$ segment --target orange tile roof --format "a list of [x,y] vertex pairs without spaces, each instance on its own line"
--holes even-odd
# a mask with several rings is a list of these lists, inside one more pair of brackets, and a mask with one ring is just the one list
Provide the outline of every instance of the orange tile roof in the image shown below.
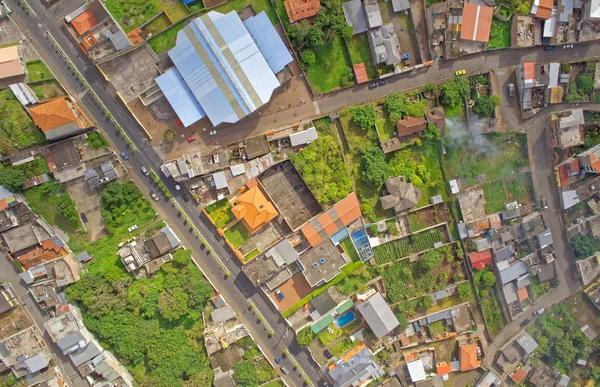
[[309,242],[314,247],[318,245],[325,239],[333,235],[343,227],[347,226],[354,221],[362,216],[358,199],[355,193],[351,194],[337,203],[332,207],[315,219],[304,226],[301,230],[304,236]]
[[466,344],[460,345],[459,359],[460,363],[460,371],[466,371],[473,370],[477,368],[481,365],[481,361],[478,360],[477,351],[477,344],[473,343],[474,344]]
[[407,136],[411,135],[425,131],[426,127],[426,121],[424,117],[417,118],[410,116],[406,116],[406,117],[397,123],[396,122],[396,127],[399,137]]
[[241,221],[250,233],[253,233],[261,228],[279,214],[273,205],[267,198],[257,185],[250,189],[236,199],[237,204],[232,209],[233,214]]
[[98,24],[98,22],[95,16],[92,11],[89,9],[72,20],[71,23],[80,36],[81,35],[88,31],[92,28]]
[[140,34],[141,30],[142,29],[138,27],[127,34],[127,36],[130,41],[134,46],[140,44],[144,42],[144,38],[142,38]]
[[285,0],[284,3],[285,8],[290,21],[290,23],[303,19],[314,16],[320,11],[321,5],[319,0]]
[[65,249],[62,249],[55,244],[50,238],[41,242],[41,245],[31,247],[23,254],[17,258],[25,270],[28,270],[44,262],[48,262],[61,257],[67,253]]
[[5,48],[0,48],[0,63],[10,62],[16,60],[18,60],[18,45],[12,45],[14,46],[3,47]]
[[518,289],[517,293],[518,295],[519,301],[521,301],[521,302],[525,300],[529,297],[526,287],[522,287],[524,288]]
[[527,372],[522,368],[520,368],[512,374],[510,376],[513,381],[518,384],[519,383],[520,383],[524,380],[527,375]]
[[535,63],[533,62],[525,62],[523,63],[524,75],[524,79],[527,80],[533,80],[535,76]]
[[469,254],[469,258],[471,262],[471,264],[474,269],[481,270],[488,265],[492,266],[492,257],[491,250],[485,250],[485,251]]
[[494,8],[492,7],[482,6],[468,3],[464,4],[463,13],[463,21],[461,29],[461,39],[483,42],[488,42],[489,38],[493,15]]
[[452,368],[451,365],[445,362],[441,362],[443,363],[438,363],[436,367],[436,372],[438,376],[449,374],[452,372]]
[[580,170],[579,160],[575,158],[569,163],[570,172],[576,172]]
[[45,103],[37,105],[29,109],[29,111],[35,124],[44,132],[75,122],[77,123],[79,127],[83,127],[82,123],[75,115],[76,108],[68,97],[60,97]]
[[368,77],[364,63],[365,62],[361,62],[354,65],[354,70],[357,81],[357,83],[362,83],[367,82],[369,78]]
[[82,44],[84,47],[84,48],[88,49],[92,47],[99,42],[97,40],[92,34],[87,34],[82,40]]
[[551,17],[552,11],[554,5],[554,1],[552,0],[539,0],[539,4],[536,11],[535,16],[542,19],[548,19]]
[[558,166],[559,181],[560,187],[565,187],[569,185],[570,181],[570,177],[568,174],[568,164],[563,164]]
[[365,344],[361,342],[360,344],[353,348],[352,348],[342,355],[342,359],[344,362],[348,362],[351,358],[360,352],[365,346]]

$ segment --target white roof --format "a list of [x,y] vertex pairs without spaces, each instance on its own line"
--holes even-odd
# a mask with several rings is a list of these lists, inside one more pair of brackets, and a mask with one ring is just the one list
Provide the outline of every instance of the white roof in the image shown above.
[[245,169],[244,164],[239,164],[235,165],[231,165],[230,168],[231,172],[234,177],[245,173]]
[[558,81],[560,68],[560,64],[558,63],[550,63],[549,68],[549,88],[553,88],[558,86]]
[[558,11],[557,7],[554,7],[551,14],[550,18],[545,21],[544,24],[543,33],[543,37],[553,37],[555,34],[555,30],[556,22]]
[[426,375],[424,367],[422,362],[420,359],[411,362],[407,362],[407,365],[410,376],[413,383],[424,380],[426,379]]
[[215,184],[215,188],[218,189],[228,188],[227,180],[223,171],[212,174]]
[[600,18],[600,0],[591,0],[590,3],[590,17],[593,18]]
[[307,144],[318,139],[318,134],[315,128],[316,127],[312,127],[307,130],[291,134],[289,137],[291,144],[291,146],[295,146]]
[[449,180],[450,190],[451,188],[451,193],[454,194],[459,193],[459,188],[457,182],[457,180],[451,180],[450,182]]

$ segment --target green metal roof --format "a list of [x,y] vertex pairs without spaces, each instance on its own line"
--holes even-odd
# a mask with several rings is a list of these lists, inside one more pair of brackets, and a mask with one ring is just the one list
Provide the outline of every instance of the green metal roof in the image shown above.
[[337,314],[341,314],[352,308],[354,304],[351,300],[349,300],[345,302],[336,309]]
[[330,314],[328,314],[311,326],[311,329],[315,334],[321,331],[334,321],[334,317]]

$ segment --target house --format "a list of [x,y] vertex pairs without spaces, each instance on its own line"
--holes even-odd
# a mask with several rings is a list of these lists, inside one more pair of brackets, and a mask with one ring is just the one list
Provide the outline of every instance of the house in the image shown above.
[[307,145],[314,141],[318,139],[318,135],[317,131],[315,127],[308,128],[309,129],[291,134],[289,137],[291,146],[294,147],[303,145]]
[[557,166],[558,175],[559,179],[559,185],[561,188],[566,187],[574,180],[577,181],[580,171],[580,167],[579,162],[577,158],[569,158]]
[[251,21],[254,17],[243,23],[235,10],[223,15],[213,10],[202,16],[195,18],[178,33],[175,47],[167,53],[175,66],[156,78],[157,84],[184,126],[189,126],[207,116],[214,126],[224,123],[235,123],[255,111],[270,100],[272,93],[281,85],[275,75],[283,69],[280,65],[290,63],[293,59],[272,24]]
[[46,137],[50,141],[72,136],[78,133],[82,132],[90,126],[88,121],[81,110],[71,97],[59,97],[47,102],[29,108],[29,112],[34,122],[44,133]]
[[523,261],[519,261],[500,271],[500,279],[502,284],[504,285],[516,279],[522,275],[527,273],[527,266]]
[[80,36],[88,31],[98,24],[97,18],[96,17],[91,9],[88,9],[73,19],[71,20],[71,24]]
[[532,4],[531,13],[535,15],[535,17],[542,19],[550,19],[554,5],[553,0],[534,0]]
[[425,380],[426,376],[425,370],[421,359],[417,359],[406,363],[410,377],[411,381],[414,383]]
[[382,338],[399,325],[399,322],[386,302],[381,294],[378,292],[362,303],[358,304],[357,309],[365,319],[369,327],[378,338]]
[[372,381],[381,378],[385,373],[363,342],[358,345],[341,356],[340,361],[330,364],[328,368],[328,373],[333,382],[333,387],[346,387],[362,385],[366,385]]
[[170,226],[167,225],[149,239],[144,240],[144,245],[148,251],[151,259],[157,258],[171,251],[179,246],[181,242]]
[[299,261],[304,276],[311,287],[316,287],[328,282],[341,272],[341,268],[348,263],[349,259],[345,258],[345,254],[341,254],[337,247],[333,244],[331,240],[327,240],[300,257]]
[[326,239],[332,236],[340,230],[360,218],[362,215],[356,193],[353,192],[345,198],[341,200],[323,213],[301,228],[301,232],[308,241],[312,247],[316,247]]
[[426,112],[427,123],[435,125],[441,132],[443,134],[445,130],[445,123],[446,119],[444,109],[440,106],[436,106],[438,107],[428,108]]
[[491,28],[494,9],[493,7],[484,6],[467,3],[464,5],[462,17],[461,39],[488,43]]
[[491,250],[486,250],[482,252],[477,252],[469,254],[469,258],[473,269],[480,270],[484,269],[487,266],[491,266],[492,262],[492,257]]
[[257,184],[250,188],[245,192],[234,200],[234,204],[232,208],[232,212],[237,219],[241,221],[250,234],[254,233],[278,216],[278,212]]
[[[368,37],[372,56],[376,64],[386,63],[389,67],[401,61],[399,49],[399,40],[392,23],[381,25],[381,17],[378,4],[364,6],[368,16],[367,20],[370,25],[378,25],[375,27],[371,27],[368,31]],[[370,10],[376,8],[376,11]]]
[[471,343],[461,344],[459,346],[459,353],[460,371],[468,371],[476,369],[481,366],[481,362],[478,358],[478,344],[475,342]]
[[40,244],[44,240],[48,240],[50,236],[47,231],[36,222],[27,224],[13,228],[3,233],[2,238],[9,252],[15,254],[21,252],[30,247]]
[[365,14],[361,0],[351,0],[346,2],[342,3],[343,11],[346,22],[353,28],[353,35],[359,34],[367,31],[368,29],[367,22],[365,16]]
[[99,166],[92,168],[90,168],[84,171],[84,179],[88,184],[89,187],[93,189],[97,188],[109,182],[116,180],[118,176],[114,168],[112,163],[109,161]]
[[493,370],[488,370],[486,374],[484,375],[482,379],[480,379],[474,387],[492,387],[499,386],[503,383],[502,382],[499,377]]
[[15,377],[19,378],[28,375],[32,375],[48,367],[49,362],[52,357],[50,350],[44,341],[42,333],[34,326],[24,328],[0,343],[0,360],[3,364],[11,369]]
[[552,142],[554,147],[558,147],[564,149],[584,144],[583,127],[584,123],[585,123],[582,109],[575,109],[568,114],[564,113],[559,117],[555,114],[551,115],[550,124],[552,135]]
[[391,178],[386,181],[385,188],[387,195],[380,197],[382,208],[385,210],[393,208],[397,215],[404,213],[417,206],[422,197],[422,193],[420,189],[413,186],[413,184],[407,182],[404,176],[400,176]]
[[18,45],[14,45],[8,47],[0,48],[0,79],[4,79],[22,75],[25,74],[23,67],[19,59],[18,50]]
[[485,198],[483,189],[471,189],[458,194],[459,206],[465,223],[468,223],[482,219],[486,217],[485,208],[484,206],[487,202]]
[[510,377],[516,384],[522,383],[525,379],[528,374],[531,370],[531,367],[528,365],[524,365],[511,374]]
[[423,133],[426,129],[427,125],[426,121],[424,117],[418,117],[406,116],[397,123],[396,122],[397,136],[401,138]]
[[578,161],[581,168],[584,172],[595,173],[600,173],[600,144],[599,144],[581,153],[576,156]]
[[551,247],[553,244],[553,240],[551,232],[549,229],[544,230],[544,231],[537,235],[538,244],[539,244],[541,250],[543,250],[548,247]]
[[321,8],[320,0],[285,0],[284,4],[290,23],[294,23],[297,21],[315,16]]

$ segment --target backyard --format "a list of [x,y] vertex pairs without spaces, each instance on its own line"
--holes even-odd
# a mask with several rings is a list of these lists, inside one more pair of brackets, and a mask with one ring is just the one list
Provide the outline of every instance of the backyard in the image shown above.
[[451,221],[451,217],[446,203],[442,203],[435,205],[426,207],[415,211],[409,212],[407,216],[409,221],[411,232],[416,232],[441,223],[447,223]]
[[152,21],[145,25],[143,29],[149,33],[153,34],[154,35],[168,28],[171,24],[171,23],[168,18],[163,12],[161,15],[157,17]]
[[503,211],[505,208],[505,204],[516,201],[520,204],[530,203],[532,200],[532,191],[529,176],[521,174],[511,175],[505,178],[499,178],[493,181],[485,183],[482,187],[484,191],[486,201],[485,208],[487,214]]
[[352,70],[343,39],[337,35],[324,45],[314,51],[316,59],[313,63],[306,66],[305,71],[308,79],[312,87],[316,93],[326,93],[340,87],[347,87],[351,85],[343,85],[343,78],[350,79],[353,84],[354,76],[348,77],[352,74]]
[[384,142],[391,139],[395,137],[394,135],[396,130],[395,124],[388,118],[378,118],[376,122],[377,131],[381,142]]
[[433,248],[434,243],[443,242],[444,238],[440,229],[441,228],[436,228],[407,236],[403,238],[377,246],[373,250],[375,260],[378,265],[394,262],[400,259],[425,250]]
[[347,40],[347,42],[352,62],[355,65],[359,63],[364,63],[368,78],[371,80],[377,78],[377,69],[373,62],[371,51],[366,33],[355,35],[353,37]]
[[50,79],[48,80],[41,81],[34,83],[29,83],[28,85],[32,90],[40,101],[44,101],[65,95],[64,91],[56,79]]
[[177,34],[186,25],[183,21],[173,25],[169,28],[158,34],[149,39],[148,43],[154,52],[158,54],[175,46]]
[[216,228],[221,228],[225,226],[234,220],[235,220],[235,217],[231,211],[232,206],[227,199],[223,199],[219,201],[208,206],[204,209],[209,216],[215,224]]
[[54,77],[52,75],[44,63],[40,60],[35,60],[26,63],[27,72],[29,73],[29,82],[35,82],[52,78]]
[[492,49],[506,48],[511,46],[511,22],[509,21],[505,22],[495,19],[492,20],[492,24],[490,32],[489,42],[487,48]]
[[487,269],[475,271],[474,276],[477,290],[479,294],[484,319],[487,327],[491,335],[494,336],[505,326],[505,320],[503,312],[497,300],[497,296],[495,292],[494,285],[496,281],[496,277],[490,269],[486,268]]
[[106,0],[105,5],[109,11],[126,32],[133,30],[152,18],[162,10],[166,11],[172,21],[176,22],[190,14],[185,5],[180,0],[149,0],[145,1],[135,0]]
[[238,222],[223,233],[225,237],[232,245],[236,249],[242,246],[245,242],[249,240],[249,235],[247,230],[243,223]]
[[[73,233],[80,229],[81,225],[78,214],[75,210],[73,201],[67,192],[64,184],[58,184],[46,183],[27,189],[23,193],[28,204],[34,213],[42,216],[49,224],[59,227],[69,234]],[[72,212],[74,210],[74,217]]]
[[45,142],[45,136],[35,125],[11,91],[8,89],[0,89],[0,153],[5,154],[9,154],[16,149],[22,149]]

